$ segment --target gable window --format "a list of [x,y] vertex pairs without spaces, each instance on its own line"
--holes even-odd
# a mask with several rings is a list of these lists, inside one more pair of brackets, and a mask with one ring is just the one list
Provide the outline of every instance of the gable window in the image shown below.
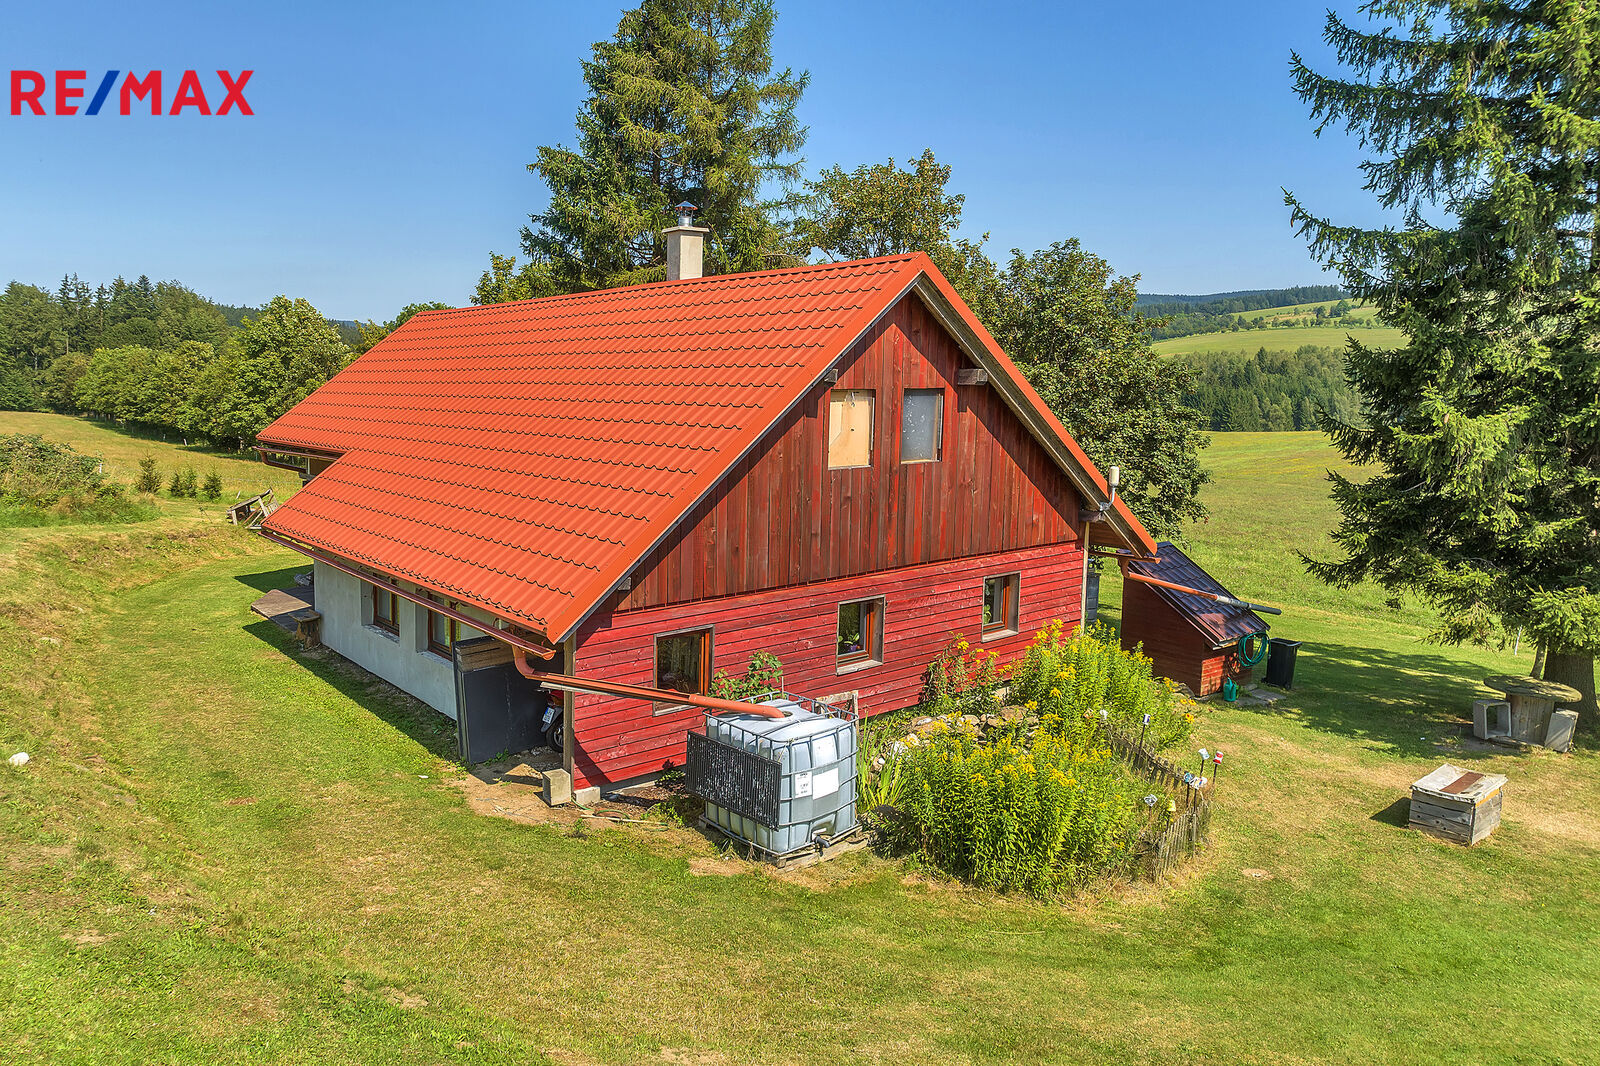
[[983,632],[985,636],[1013,633],[1017,631],[1020,575],[1012,574],[987,578],[984,583],[983,614]]
[[872,456],[874,417],[874,394],[872,390],[835,389],[830,393],[829,414],[828,463],[830,469],[871,466]]
[[705,629],[658,636],[655,642],[655,687],[664,690],[700,695],[707,693],[711,674],[712,650],[712,635],[710,629]]
[[942,451],[942,422],[944,391],[940,389],[908,389],[903,396],[900,458],[902,463],[931,462],[940,460]]
[[372,586],[373,608],[372,625],[396,636],[399,632],[400,598],[396,593],[377,586]]
[[838,609],[837,640],[837,661],[839,668],[875,664],[882,661],[883,613],[884,601],[880,598],[841,603]]
[[428,620],[427,643],[428,650],[448,658],[452,656],[452,648],[459,638],[458,622],[454,619],[429,609],[427,613]]

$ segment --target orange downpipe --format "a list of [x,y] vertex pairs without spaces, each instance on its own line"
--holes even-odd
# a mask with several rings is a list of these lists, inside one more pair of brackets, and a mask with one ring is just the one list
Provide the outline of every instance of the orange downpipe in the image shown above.
[[1248,610],[1278,615],[1283,612],[1279,609],[1240,600],[1228,595],[1197,589],[1133,572],[1123,566],[1124,578],[1162,587],[1212,600],[1222,604]]
[[624,697],[664,703],[683,704],[722,713],[741,713],[776,719],[787,717],[786,713],[771,707],[708,696],[631,685],[552,672],[539,669],[528,662],[527,653],[520,646],[513,649],[513,660],[519,672],[524,676],[552,688]]

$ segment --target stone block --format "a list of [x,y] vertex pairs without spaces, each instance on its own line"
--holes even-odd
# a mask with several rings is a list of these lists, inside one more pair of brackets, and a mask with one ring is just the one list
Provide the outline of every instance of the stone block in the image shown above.
[[572,795],[572,800],[582,806],[592,806],[599,803],[602,798],[602,791],[597,785],[576,789]]
[[1579,718],[1578,712],[1571,710],[1557,710],[1551,716],[1543,747],[1564,753],[1570,749]]
[[1487,739],[1493,734],[1508,733],[1509,702],[1503,700],[1481,699],[1473,702],[1473,735],[1479,739]]
[[562,769],[549,769],[542,772],[543,784],[543,799],[551,807],[572,803],[573,795],[570,774]]

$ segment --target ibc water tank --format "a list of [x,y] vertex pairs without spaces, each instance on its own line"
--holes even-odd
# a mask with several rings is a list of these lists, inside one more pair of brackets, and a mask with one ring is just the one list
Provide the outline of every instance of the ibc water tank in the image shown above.
[[854,828],[856,820],[856,731],[852,722],[807,711],[791,700],[775,699],[761,703],[785,712],[783,719],[746,714],[706,715],[705,736],[717,743],[755,753],[778,762],[781,772],[777,824],[771,827],[708,802],[705,809],[706,820],[774,855],[782,855],[808,846],[818,834],[832,838]]

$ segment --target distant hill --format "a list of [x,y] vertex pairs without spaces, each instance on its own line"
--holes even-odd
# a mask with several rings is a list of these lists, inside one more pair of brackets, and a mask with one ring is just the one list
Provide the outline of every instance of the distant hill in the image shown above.
[[1314,285],[1272,289],[1246,290],[1199,295],[1165,294],[1140,294],[1136,307],[1148,315],[1189,314],[1237,314],[1277,307],[1342,299],[1348,294],[1337,285]]
[[1346,295],[1340,287],[1331,285],[1316,285],[1274,289],[1246,290],[1200,295],[1166,294],[1141,294],[1136,304],[1137,310],[1152,318],[1166,319],[1163,324],[1150,330],[1153,339],[1162,340],[1218,331],[1246,325],[1241,318],[1245,314],[1302,305],[1343,301]]

